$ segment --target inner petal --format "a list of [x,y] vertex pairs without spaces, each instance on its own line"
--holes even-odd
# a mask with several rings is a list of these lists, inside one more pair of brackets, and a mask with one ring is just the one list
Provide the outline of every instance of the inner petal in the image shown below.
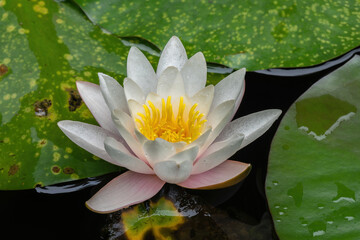
[[[162,97],[161,104],[155,104],[150,100],[145,104],[143,105],[144,111],[136,113],[139,117],[135,119],[138,130],[147,138],[150,140],[154,140],[158,137],[170,142],[183,142],[190,143],[198,138],[202,133],[205,128],[205,125],[207,121],[204,117],[205,115],[196,109],[198,105],[197,103],[193,104],[191,108],[187,107],[183,96],[173,102],[172,103],[171,95],[166,100]],[[177,105],[173,107],[173,103]]]

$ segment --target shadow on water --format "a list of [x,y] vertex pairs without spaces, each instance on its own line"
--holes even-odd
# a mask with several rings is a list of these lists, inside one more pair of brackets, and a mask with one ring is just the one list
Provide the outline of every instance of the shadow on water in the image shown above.
[[[84,204],[99,188],[119,174],[113,174],[44,187],[39,187],[34,190],[12,191],[0,191],[0,213],[2,218],[6,223],[6,227],[0,231],[2,235],[6,232],[14,236],[10,239],[20,239],[20,236],[36,236],[40,239],[104,239],[103,227],[112,217],[93,213],[87,209]],[[238,239],[230,232],[237,231],[239,224],[245,227],[241,230],[248,229],[251,234],[243,235],[242,239],[277,239],[271,220],[267,204],[264,187],[267,168],[267,159],[271,141],[276,131],[279,122],[278,120],[269,131],[253,143],[235,154],[232,158],[238,160],[253,164],[252,172],[241,184],[222,190],[207,191],[181,190],[188,194],[190,199],[198,199],[193,206],[205,206],[211,217],[211,224],[222,234],[220,238],[210,238],[214,239]],[[327,74],[342,65],[355,54],[359,54],[360,48],[356,48],[340,57],[314,67],[291,69],[272,69],[253,72],[248,72],[246,76],[246,89],[243,101],[237,113],[235,118],[257,111],[273,108],[282,109],[284,114],[293,102],[314,83]],[[227,74],[234,70],[218,64],[209,63],[208,71],[212,73]],[[225,218],[229,220],[226,226],[221,223]],[[183,231],[189,231],[189,236],[194,233],[192,228]],[[265,233],[261,236],[255,235],[255,231]],[[155,239],[152,235],[147,234],[146,239]],[[199,225],[197,231],[207,226]],[[210,239],[205,237],[199,239]]]

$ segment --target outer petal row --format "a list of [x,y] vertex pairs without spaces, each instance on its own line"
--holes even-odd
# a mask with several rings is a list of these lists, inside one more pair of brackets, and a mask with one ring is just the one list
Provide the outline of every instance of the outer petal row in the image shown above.
[[251,165],[246,163],[236,161],[228,160],[220,165],[208,171],[201,174],[192,175],[185,181],[177,185],[187,188],[194,189],[215,189],[228,187],[240,182],[248,175],[251,169]]
[[113,212],[118,210],[144,201],[152,197],[161,190],[165,182],[161,180],[155,175],[151,175],[141,174],[129,171],[113,179],[107,184],[89,200],[86,203],[87,207],[92,210],[99,213],[108,213]]
[[[129,171],[112,180],[99,191],[89,200],[86,203],[87,207],[96,212],[101,213],[106,213],[113,212],[126,207],[142,202],[151,198],[162,188],[165,183],[156,176],[136,173],[131,171]],[[178,185],[186,188],[197,189],[214,189],[228,187],[237,183],[244,179],[249,173],[251,168],[250,164],[229,160],[220,165],[204,173],[190,176],[187,180],[180,183]]]
[[59,128],[64,132],[66,136],[76,144],[87,151],[113,164],[120,165],[110,157],[107,153],[104,148],[104,142],[106,137],[110,137],[119,138],[116,135],[100,127],[93,125],[81,122],[66,120],[58,122]]
[[214,142],[223,141],[230,138],[234,135],[239,134],[244,134],[245,137],[240,149],[246,146],[252,142],[266,132],[277,119],[281,114],[282,111],[277,109],[270,109],[250,114],[243,117],[237,119],[227,124],[225,128],[217,138]]
[[116,128],[111,118],[111,113],[104,99],[100,89],[100,86],[89,82],[77,81],[77,88],[80,94],[82,99],[85,103],[101,127],[114,133],[117,133]]

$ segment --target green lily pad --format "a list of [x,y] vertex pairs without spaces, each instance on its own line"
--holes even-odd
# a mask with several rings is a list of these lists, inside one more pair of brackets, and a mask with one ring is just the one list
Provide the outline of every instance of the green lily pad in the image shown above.
[[96,124],[95,120],[81,100],[75,86],[76,80],[83,80],[98,83],[97,72],[104,72],[122,81],[126,70],[125,66],[127,53],[129,48],[123,45],[120,39],[104,32],[99,28],[93,25],[76,6],[57,1],[0,0],[0,163],[0,189],[24,189],[82,178],[95,176],[119,170],[119,168],[95,157],[71,142],[60,130],[57,126],[58,121],[67,119],[81,121]]
[[249,70],[255,70],[279,67],[297,67],[313,65],[336,57],[359,45],[360,32],[356,30],[360,28],[360,20],[358,16],[360,9],[360,2],[348,0],[294,1],[276,0],[248,0],[244,1],[222,0],[201,1],[179,0],[136,1],[132,0],[75,0],[92,21],[109,31],[120,36],[138,36],[146,39],[162,48],[173,34],[179,37],[191,55],[201,50],[208,61],[225,64],[234,68],[245,67]]
[[281,239],[330,239],[357,239],[360,235],[360,139],[360,56],[355,56],[343,66],[321,79],[300,97],[290,108],[284,117],[274,138],[271,149],[266,184],[266,190],[270,209],[274,220],[276,231]]

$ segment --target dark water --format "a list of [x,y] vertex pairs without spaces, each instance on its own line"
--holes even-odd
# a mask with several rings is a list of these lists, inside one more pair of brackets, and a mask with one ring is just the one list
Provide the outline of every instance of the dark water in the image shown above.
[[[0,191],[0,215],[1,219],[0,232],[0,239],[106,239],[109,235],[109,221],[117,221],[117,214],[109,216],[97,214],[88,210],[84,204],[100,187],[118,174],[114,173],[97,178],[92,178],[33,190],[15,191]],[[185,195],[195,199],[194,207],[206,209],[207,213],[197,211],[198,219],[180,232],[188,237],[177,234],[184,239],[239,239],[239,235],[243,239],[277,239],[269,213],[264,188],[267,165],[267,159],[271,142],[279,122],[278,120],[269,131],[256,141],[240,151],[232,158],[241,161],[251,163],[253,167],[251,173],[241,184],[228,189],[213,191],[203,191],[175,190],[169,185],[161,194],[165,195],[172,191],[185,191]],[[257,111],[273,108],[282,109],[284,114],[293,102],[316,81],[343,64],[355,54],[360,54],[360,47],[338,58],[313,67],[293,69],[273,69],[246,73],[246,89],[243,101],[235,118]],[[229,73],[233,70],[210,63],[209,72]],[[150,232],[145,239],[154,239]],[[214,233],[206,235],[206,231]],[[103,231],[106,224],[107,230]],[[200,234],[202,230],[205,234]]]

